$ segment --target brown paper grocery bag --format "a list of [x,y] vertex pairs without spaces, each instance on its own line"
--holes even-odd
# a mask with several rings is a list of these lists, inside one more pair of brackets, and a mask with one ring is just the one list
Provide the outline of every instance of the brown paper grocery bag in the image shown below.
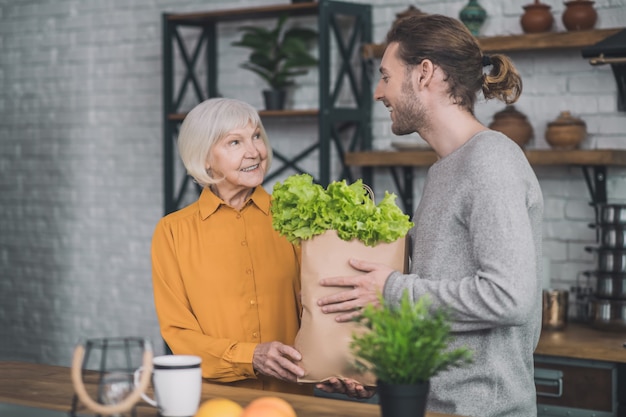
[[323,381],[333,377],[354,379],[366,386],[376,386],[375,375],[368,373],[360,373],[354,366],[354,357],[349,348],[354,331],[364,331],[362,327],[354,322],[339,323],[335,321],[336,314],[324,314],[316,303],[319,298],[338,292],[345,291],[346,287],[323,287],[318,283],[321,278],[356,275],[361,274],[347,263],[350,258],[360,259],[385,264],[399,271],[405,271],[406,256],[405,251],[405,237],[391,243],[383,243],[373,247],[366,246],[358,240],[346,241],[341,240],[335,231],[331,230],[302,242],[302,262],[301,273],[303,314],[300,328],[295,341],[295,347],[302,355],[302,361],[298,364],[308,373],[297,381],[311,383]]

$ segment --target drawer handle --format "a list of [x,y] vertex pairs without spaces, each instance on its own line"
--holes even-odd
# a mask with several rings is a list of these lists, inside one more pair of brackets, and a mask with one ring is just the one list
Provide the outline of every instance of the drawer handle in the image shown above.
[[537,396],[550,397],[561,397],[563,393],[563,372],[555,370],[547,369],[535,368],[535,374],[534,378],[535,384],[539,386],[552,387],[558,387],[558,393],[538,391],[536,392]]

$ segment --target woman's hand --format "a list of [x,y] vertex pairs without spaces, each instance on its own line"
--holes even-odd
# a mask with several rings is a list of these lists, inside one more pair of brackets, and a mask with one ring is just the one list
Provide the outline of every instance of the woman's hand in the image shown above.
[[371,304],[374,305],[379,305],[379,296],[382,292],[385,283],[390,274],[395,270],[383,264],[351,259],[349,262],[352,267],[360,271],[366,272],[366,274],[357,276],[325,278],[319,281],[322,286],[333,286],[350,288],[345,291],[321,298],[317,302],[323,313],[335,313],[344,312],[334,319],[339,322],[347,322],[357,317],[361,314],[360,310],[367,305]]
[[353,398],[365,399],[370,398],[376,393],[376,387],[366,387],[355,380],[347,378],[341,379],[333,377],[322,383],[316,384],[316,388],[324,392],[331,393],[341,393]]
[[258,344],[254,351],[252,364],[256,372],[282,380],[292,382],[297,382],[297,378],[305,376],[305,371],[294,363],[302,359],[301,354],[293,347],[292,347],[276,341]]

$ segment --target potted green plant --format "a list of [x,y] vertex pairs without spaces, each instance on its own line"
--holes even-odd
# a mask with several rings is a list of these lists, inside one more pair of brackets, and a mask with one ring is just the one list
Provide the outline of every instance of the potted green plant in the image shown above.
[[430,387],[430,379],[437,374],[452,367],[457,367],[472,362],[472,352],[464,347],[450,350],[448,346],[451,339],[449,313],[443,308],[431,310],[428,297],[422,297],[413,304],[410,300],[406,290],[398,307],[392,305],[380,297],[380,306],[367,305],[358,320],[364,331],[353,334],[351,346],[357,361],[357,366],[369,371],[376,375],[382,417],[398,417],[402,416],[423,417],[425,413],[426,402]]
[[[288,16],[285,14],[280,16],[275,27],[271,29],[255,26],[244,26],[238,29],[244,33],[240,40],[232,43],[233,46],[245,47],[251,50],[247,61],[241,64],[242,67],[255,73],[268,83],[270,89],[263,91],[267,110],[283,109],[286,93],[286,88],[294,84],[294,77],[306,74],[309,67],[317,65],[318,61],[310,52],[310,47],[318,35],[316,31],[308,28],[292,27],[286,30],[285,26]],[[277,100],[272,101],[272,97],[278,97]]]

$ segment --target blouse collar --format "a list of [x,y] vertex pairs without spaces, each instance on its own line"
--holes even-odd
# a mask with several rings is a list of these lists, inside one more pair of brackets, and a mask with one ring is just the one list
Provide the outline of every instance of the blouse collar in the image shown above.
[[[207,187],[202,190],[198,202],[202,219],[205,219],[217,211],[222,206],[229,207],[222,199],[217,196]],[[257,186],[245,204],[242,210],[252,203],[266,215],[269,215],[271,200],[271,196],[266,192],[262,186]]]

